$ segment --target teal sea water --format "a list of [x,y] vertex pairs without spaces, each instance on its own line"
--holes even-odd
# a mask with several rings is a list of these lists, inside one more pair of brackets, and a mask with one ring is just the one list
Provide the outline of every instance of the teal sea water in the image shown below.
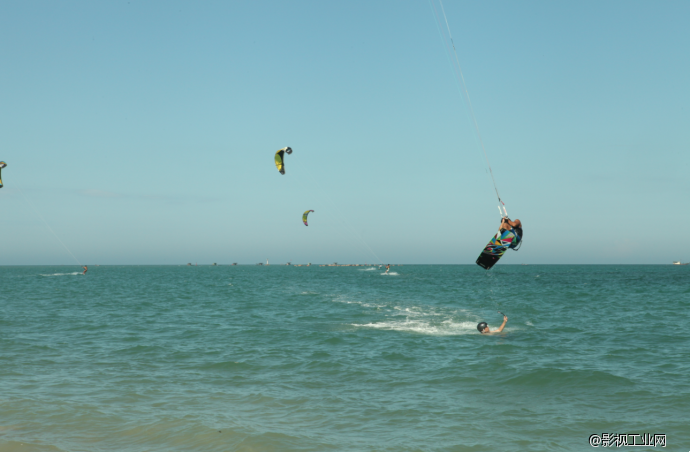
[[[497,266],[489,273],[476,266],[392,266],[390,276],[373,267],[141,266],[93,266],[84,277],[73,267],[0,267],[0,451],[477,451],[481,450],[590,451],[589,436],[596,433],[666,434],[666,447],[629,447],[633,450],[690,451],[690,266]],[[499,309],[510,317],[503,334],[483,337],[475,328],[481,319],[496,328],[502,320]]]

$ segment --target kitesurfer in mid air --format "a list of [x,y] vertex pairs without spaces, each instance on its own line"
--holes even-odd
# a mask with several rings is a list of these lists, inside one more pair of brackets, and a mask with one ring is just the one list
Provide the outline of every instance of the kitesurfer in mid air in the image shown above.
[[478,331],[483,334],[497,333],[501,333],[503,330],[507,322],[508,318],[506,315],[504,315],[503,322],[500,327],[496,330],[495,331],[491,331],[487,323],[485,322],[480,322],[477,326]]
[[82,274],[83,275],[85,275],[86,274],[88,270],[87,266],[82,266],[82,267],[84,270]]
[[523,237],[522,222],[518,219],[512,221],[507,217],[503,217],[501,222],[500,229],[501,232],[508,230],[512,231],[516,236],[516,240],[511,243],[510,248],[517,248]]

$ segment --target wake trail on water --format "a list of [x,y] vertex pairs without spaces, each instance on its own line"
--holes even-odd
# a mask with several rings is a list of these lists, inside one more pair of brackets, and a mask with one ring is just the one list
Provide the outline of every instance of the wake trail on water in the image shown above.
[[362,328],[371,328],[383,330],[387,330],[436,336],[451,336],[473,334],[477,334],[476,323],[470,321],[460,322],[456,322],[452,320],[444,320],[438,324],[424,320],[413,320],[408,319],[397,321],[380,322],[365,324],[351,324],[354,326]]
[[79,275],[82,273],[80,272],[72,272],[70,273],[64,273],[44,274],[40,274],[40,276],[48,277],[61,276],[70,276]]
[[[376,329],[435,336],[451,336],[477,334],[476,324],[481,317],[467,310],[428,306],[402,306],[395,304],[383,302],[371,302],[347,299],[347,297],[336,297],[333,302],[358,305],[365,308],[371,309],[370,314],[377,317],[385,316],[383,319],[375,320],[365,323],[352,323],[348,325],[358,328]],[[504,331],[508,331],[508,327]]]

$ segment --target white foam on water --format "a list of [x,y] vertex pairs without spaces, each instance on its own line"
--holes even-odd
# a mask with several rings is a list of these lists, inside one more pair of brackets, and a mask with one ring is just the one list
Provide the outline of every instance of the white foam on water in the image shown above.
[[[479,317],[469,311],[464,309],[419,305],[403,304],[381,301],[367,302],[350,298],[343,295],[333,297],[334,302],[357,305],[366,308],[374,308],[377,312],[370,312],[379,319],[361,323],[350,323],[353,327],[404,332],[418,334],[438,336],[450,336],[472,334],[478,334],[476,327]],[[384,314],[384,319],[380,318],[380,314]]]
[[383,272],[385,273],[381,273],[381,275],[385,276],[386,275],[393,276],[397,276],[400,275],[396,272],[391,272],[387,273]]
[[342,296],[339,296],[335,298],[334,297],[333,302],[348,304],[354,304],[370,308],[374,308],[378,309],[388,307],[384,304],[375,304],[364,302],[357,300],[349,300]]
[[531,323],[533,322],[527,321],[526,320],[525,325],[531,326],[535,326]]
[[382,330],[387,330],[437,336],[449,336],[473,334],[477,334],[476,322],[456,322],[452,320],[446,320],[439,323],[422,320],[414,320],[406,319],[404,320],[396,320],[377,322],[366,324],[352,324],[352,326],[364,328],[370,328]]
[[397,311],[401,311],[405,313],[407,315],[428,315],[430,314],[424,312],[422,308],[414,307],[406,307],[394,306],[393,309]]
[[66,276],[79,275],[82,273],[80,272],[73,272],[71,273],[63,273],[45,274],[40,274],[40,276],[52,277],[53,276]]
[[370,268],[358,269],[360,271],[372,271],[376,270],[375,266]]
[[375,304],[357,301],[338,301],[347,304],[354,304],[359,305],[363,307],[379,309],[385,308],[388,306],[384,304]]

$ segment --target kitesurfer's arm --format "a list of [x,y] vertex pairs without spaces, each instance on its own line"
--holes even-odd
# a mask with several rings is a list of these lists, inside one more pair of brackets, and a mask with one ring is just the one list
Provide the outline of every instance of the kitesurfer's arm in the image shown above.
[[522,228],[521,220],[517,219],[513,221],[508,218],[509,217],[504,217],[503,219],[502,217],[501,228],[502,230],[506,230],[511,229],[516,227],[518,228]]
[[506,315],[504,315],[504,319],[503,322],[499,328],[495,331],[493,332],[498,333],[502,332],[506,324],[508,319]]

